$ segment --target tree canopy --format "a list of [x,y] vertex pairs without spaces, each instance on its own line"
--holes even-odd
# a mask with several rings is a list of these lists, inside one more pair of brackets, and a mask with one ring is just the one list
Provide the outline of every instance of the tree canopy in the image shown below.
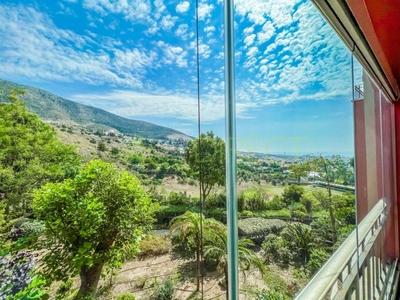
[[52,279],[60,280],[80,274],[81,280],[80,294],[84,296],[93,293],[96,289],[101,272],[105,263],[111,267],[120,267],[126,255],[134,255],[138,250],[138,244],[143,234],[151,228],[155,206],[144,191],[138,179],[134,177],[127,171],[117,171],[112,165],[96,159],[84,165],[74,179],[68,179],[61,183],[48,183],[35,192],[32,206],[37,217],[44,220],[46,227],[46,237],[43,241],[45,247],[48,251],[43,260],[46,265],[44,273]]
[[9,96],[10,102],[0,104],[0,190],[7,192],[7,199],[2,200],[6,203],[6,214],[21,215],[31,214],[30,205],[33,190],[40,187],[47,182],[56,182],[72,176],[76,173],[81,160],[74,147],[65,145],[58,140],[56,136],[56,132],[48,125],[41,121],[38,116],[28,112],[24,103],[19,100],[17,97],[25,92],[14,89]]
[[199,180],[201,187],[203,196],[203,200],[207,197],[214,185],[224,185],[226,176],[225,172],[226,168],[225,163],[225,143],[220,137],[215,136],[213,132],[207,132],[207,134],[201,134],[200,137],[188,143],[188,147],[186,151],[186,161],[190,167],[193,175]]

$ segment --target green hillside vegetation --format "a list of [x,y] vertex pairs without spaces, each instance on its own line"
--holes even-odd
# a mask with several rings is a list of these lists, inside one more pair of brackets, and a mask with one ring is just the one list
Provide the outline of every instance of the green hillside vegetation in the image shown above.
[[[90,299],[193,299],[198,296],[200,278],[205,277],[205,290],[211,290],[222,299],[226,297],[226,204],[224,158],[225,141],[209,132],[189,143],[187,147],[172,140],[165,142],[138,137],[130,137],[118,132],[106,135],[102,130],[91,131],[80,124],[67,122],[46,124],[36,115],[28,112],[25,104],[17,98],[24,95],[22,91],[14,90],[7,97],[7,103],[0,103],[0,252],[0,299],[5,295],[10,299]],[[355,181],[351,162],[338,157],[305,157],[297,160],[240,153],[238,160],[239,257],[241,261],[240,270],[248,279],[241,281],[241,299],[244,295],[258,299],[292,299],[354,228],[355,221],[354,192],[339,190]],[[150,231],[157,228],[170,232],[170,236],[160,236]],[[319,174],[317,179],[308,178],[304,168]],[[309,179],[327,183],[323,188],[312,184]],[[220,166],[205,173],[204,166],[211,168],[216,165]],[[205,260],[200,260],[202,247]],[[199,195],[200,189],[204,192],[201,201]]]
[[27,93],[20,98],[27,104],[28,111],[37,114],[43,120],[47,122],[61,122],[64,124],[78,124],[91,131],[101,130],[106,130],[112,128],[126,135],[141,137],[149,139],[166,139],[170,138],[177,139],[181,138],[186,139],[190,139],[187,135],[175,130],[143,121],[132,120],[118,116],[98,108],[84,105],[62,98],[40,89],[15,83],[0,79],[0,102],[4,102],[8,101],[7,96],[11,90],[23,90]]

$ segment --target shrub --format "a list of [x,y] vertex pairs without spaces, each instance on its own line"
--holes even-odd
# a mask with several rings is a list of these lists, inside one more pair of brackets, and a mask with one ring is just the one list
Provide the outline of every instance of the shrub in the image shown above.
[[24,250],[19,252],[15,255],[8,259],[4,257],[0,259],[0,299],[4,299],[10,295],[14,295],[23,290],[32,282],[32,271],[34,267],[35,263],[34,259],[32,254]]
[[22,237],[27,237],[33,235],[37,236],[38,235],[39,235],[44,231],[45,227],[43,223],[43,222],[36,220],[31,220],[33,221],[23,223],[19,228],[21,229],[22,233]]
[[266,209],[266,205],[268,198],[269,200],[270,195],[266,193],[263,189],[259,188],[249,191],[244,195],[245,197],[245,201],[244,208],[247,210],[255,211],[259,210],[263,210]]
[[278,195],[274,195],[273,199],[271,200],[266,202],[265,207],[266,210],[280,210],[284,208],[285,207],[285,203],[282,200]]
[[284,240],[280,237],[274,234],[271,234],[267,235],[262,245],[262,247],[264,251],[264,255],[266,262],[271,263],[269,262],[275,261],[273,262],[280,261],[286,264],[292,259],[292,257],[291,253]]
[[61,283],[59,287],[58,288],[56,293],[61,296],[65,296],[65,295],[71,288],[73,284],[73,280],[72,279],[68,279],[67,281]]
[[100,151],[107,151],[107,148],[104,142],[99,142],[97,149]]
[[238,221],[238,229],[239,235],[253,240],[257,243],[261,244],[266,236],[271,233],[275,234],[279,234],[287,224],[286,222],[278,219],[266,219],[258,217],[253,217],[255,218],[251,218],[243,219]]
[[257,300],[285,300],[292,299],[281,292],[274,291],[263,289],[263,290],[259,292],[256,294],[254,299]]
[[237,202],[238,206],[238,211],[241,212],[244,208],[245,200],[244,193],[242,192],[238,195],[237,199],[238,203]]
[[168,203],[172,205],[188,205],[188,206],[192,205],[192,201],[191,196],[188,196],[186,192],[178,192],[180,193],[174,192],[173,191],[169,193],[168,198]]
[[205,216],[208,218],[214,218],[214,219],[223,223],[227,222],[226,221],[226,209],[224,208],[215,208],[213,209],[205,210]]
[[254,216],[253,212],[245,210],[242,211],[238,214],[243,217],[250,217]]
[[120,151],[119,148],[115,147],[112,147],[111,152],[111,154],[115,156],[116,155],[118,155]]
[[14,227],[11,231],[11,236],[10,234],[11,239],[15,241],[16,240],[20,238],[24,238],[38,236],[44,231],[45,227],[43,223],[41,221],[29,219],[24,218],[14,223]]
[[[147,193],[150,194],[151,197],[153,202],[166,202],[167,198],[165,194],[165,190],[161,189],[161,192],[156,186],[152,186],[148,189]],[[140,175],[138,176],[143,175],[147,177],[147,175],[143,174],[138,174]]]
[[160,236],[149,235],[144,239],[140,242],[140,253],[137,255],[140,257],[155,256],[165,254],[170,252],[172,245],[171,247],[171,242],[169,238]]
[[290,185],[287,187],[285,187],[282,197],[284,202],[289,204],[293,202],[299,202],[301,198],[301,197],[305,191],[304,187],[299,185]]
[[315,274],[323,265],[329,259],[330,255],[331,254],[327,253],[324,249],[315,249],[311,252],[310,259],[307,264],[307,269],[311,276]]
[[226,206],[226,194],[224,193],[220,193],[216,194],[211,194],[206,198],[206,202],[205,206],[208,208],[225,208]]
[[116,300],[134,300],[136,299],[134,295],[128,292],[121,294],[116,297]]
[[154,300],[171,300],[174,292],[175,286],[174,288],[174,283],[171,278],[167,278],[164,282],[161,283],[156,291],[155,295]]
[[166,205],[164,206],[159,206],[155,214],[155,218],[156,218],[158,224],[163,224],[168,223],[175,217],[184,214],[188,209],[188,207],[184,205]]

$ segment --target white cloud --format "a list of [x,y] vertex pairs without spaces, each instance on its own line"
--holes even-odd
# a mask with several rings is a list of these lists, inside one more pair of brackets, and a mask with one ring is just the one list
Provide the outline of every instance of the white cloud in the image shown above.
[[245,45],[246,43],[246,46],[248,46],[252,45],[256,36],[255,34],[250,34],[252,35],[248,35],[244,40]]
[[166,65],[177,64],[175,65],[181,68],[187,67],[187,52],[182,49],[181,47],[173,46],[163,41],[159,41],[156,43],[163,51],[163,55],[161,59],[163,63],[168,64]]
[[244,35],[248,35],[253,33],[254,31],[254,27],[248,27],[243,30]]
[[263,12],[259,13],[251,12],[248,15],[248,19],[252,22],[257,25],[263,25],[266,20]]
[[211,37],[215,31],[216,30],[214,26],[207,26],[204,28],[204,32],[206,32],[207,36],[207,37]]
[[190,3],[187,1],[182,1],[184,2],[180,2],[176,7],[176,12],[181,13],[186,13],[190,8]]
[[204,44],[200,42],[199,47],[199,54],[205,58],[209,58],[209,57],[211,53],[210,47],[206,44]]
[[259,51],[257,47],[252,47],[248,50],[247,55],[249,57],[254,57]]
[[134,22],[146,23],[148,17],[152,14],[150,0],[129,0],[131,1],[123,0],[83,0],[83,7],[87,9],[92,10],[104,16],[111,14],[122,14],[126,20]]
[[204,20],[208,17],[211,17],[211,12],[213,11],[214,7],[214,5],[212,4],[208,4],[203,2],[199,4],[198,11],[198,16],[199,20]]
[[160,23],[161,26],[164,30],[168,30],[172,28],[175,24],[178,19],[178,17],[173,17],[170,15],[165,15],[167,16],[163,16]]
[[275,28],[271,22],[269,21],[263,25],[262,30],[263,31],[261,31],[257,33],[257,37],[260,44],[262,44],[272,38],[275,33]]
[[183,40],[188,40],[186,39],[191,38],[195,35],[194,34],[192,31],[188,31],[189,29],[189,25],[187,24],[180,24],[176,30],[175,31],[175,35],[179,37]]
[[163,2],[163,0],[155,0],[154,3],[155,8],[154,17],[155,20],[159,20],[161,18],[162,14],[166,9],[166,7]]
[[[161,94],[139,93],[127,90],[115,90],[105,94],[78,94],[71,96],[72,100],[88,105],[90,105],[106,109],[118,115],[132,118],[145,116],[160,117],[167,117],[185,120],[198,121],[197,108],[197,97],[192,97],[185,94]],[[224,96],[221,94],[219,95],[205,95],[201,100],[202,122],[210,122],[222,119],[224,118],[225,110]],[[238,103],[236,109],[239,117],[244,117],[246,112],[250,109],[256,106],[250,103]],[[110,103],[113,103],[111,110]]]

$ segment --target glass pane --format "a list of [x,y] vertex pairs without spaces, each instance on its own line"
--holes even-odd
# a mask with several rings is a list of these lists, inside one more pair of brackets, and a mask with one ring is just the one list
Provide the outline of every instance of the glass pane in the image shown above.
[[251,238],[256,244],[255,251],[267,263],[267,284],[259,284],[260,276],[258,270],[251,273],[252,280],[241,280],[242,296],[257,291],[269,296],[284,294],[290,298],[297,294],[355,228],[354,166],[354,131],[351,59],[350,53],[310,1],[298,1],[288,2],[238,1],[236,5],[237,18],[236,51],[237,129],[238,153],[238,187],[243,203],[239,216],[239,236]]
[[[190,140],[194,143],[199,133],[198,63],[205,64],[200,73],[204,81],[200,90],[204,96],[202,107],[203,122],[223,121],[222,71],[223,57],[210,62],[212,39],[221,41],[221,24],[213,28],[210,16],[212,5],[199,7],[200,37],[196,37],[197,21],[195,3],[188,1],[50,1],[6,1],[0,3],[0,128],[0,256],[17,254],[20,248],[29,253],[22,256],[36,261],[35,268],[45,263],[42,257],[31,257],[32,251],[28,233],[43,235],[40,241],[54,242],[43,246],[48,254],[50,247],[56,247],[43,276],[57,286],[49,293],[61,299],[67,298],[67,291],[88,293],[95,292],[106,299],[113,299],[124,293],[131,293],[122,299],[140,299],[177,297],[187,298],[196,293],[199,267],[196,263],[196,248],[201,228],[197,225],[200,197],[198,162],[191,164],[186,154]],[[13,289],[4,286],[2,271],[6,261],[0,258],[0,297],[17,292],[28,284],[33,274],[26,274],[27,278],[11,279],[13,267],[7,262],[7,278],[11,280]],[[224,199],[214,197],[220,208],[225,206]],[[128,171],[120,181],[117,175],[123,168]],[[26,109],[40,118],[28,114],[17,98],[26,103]],[[32,205],[33,193],[37,190],[36,206]],[[223,136],[224,129],[218,128],[218,135]],[[219,209],[213,216],[224,216]],[[47,293],[46,287],[38,283],[41,290]],[[99,278],[101,270],[106,277]],[[188,211],[188,218],[181,217]]]

